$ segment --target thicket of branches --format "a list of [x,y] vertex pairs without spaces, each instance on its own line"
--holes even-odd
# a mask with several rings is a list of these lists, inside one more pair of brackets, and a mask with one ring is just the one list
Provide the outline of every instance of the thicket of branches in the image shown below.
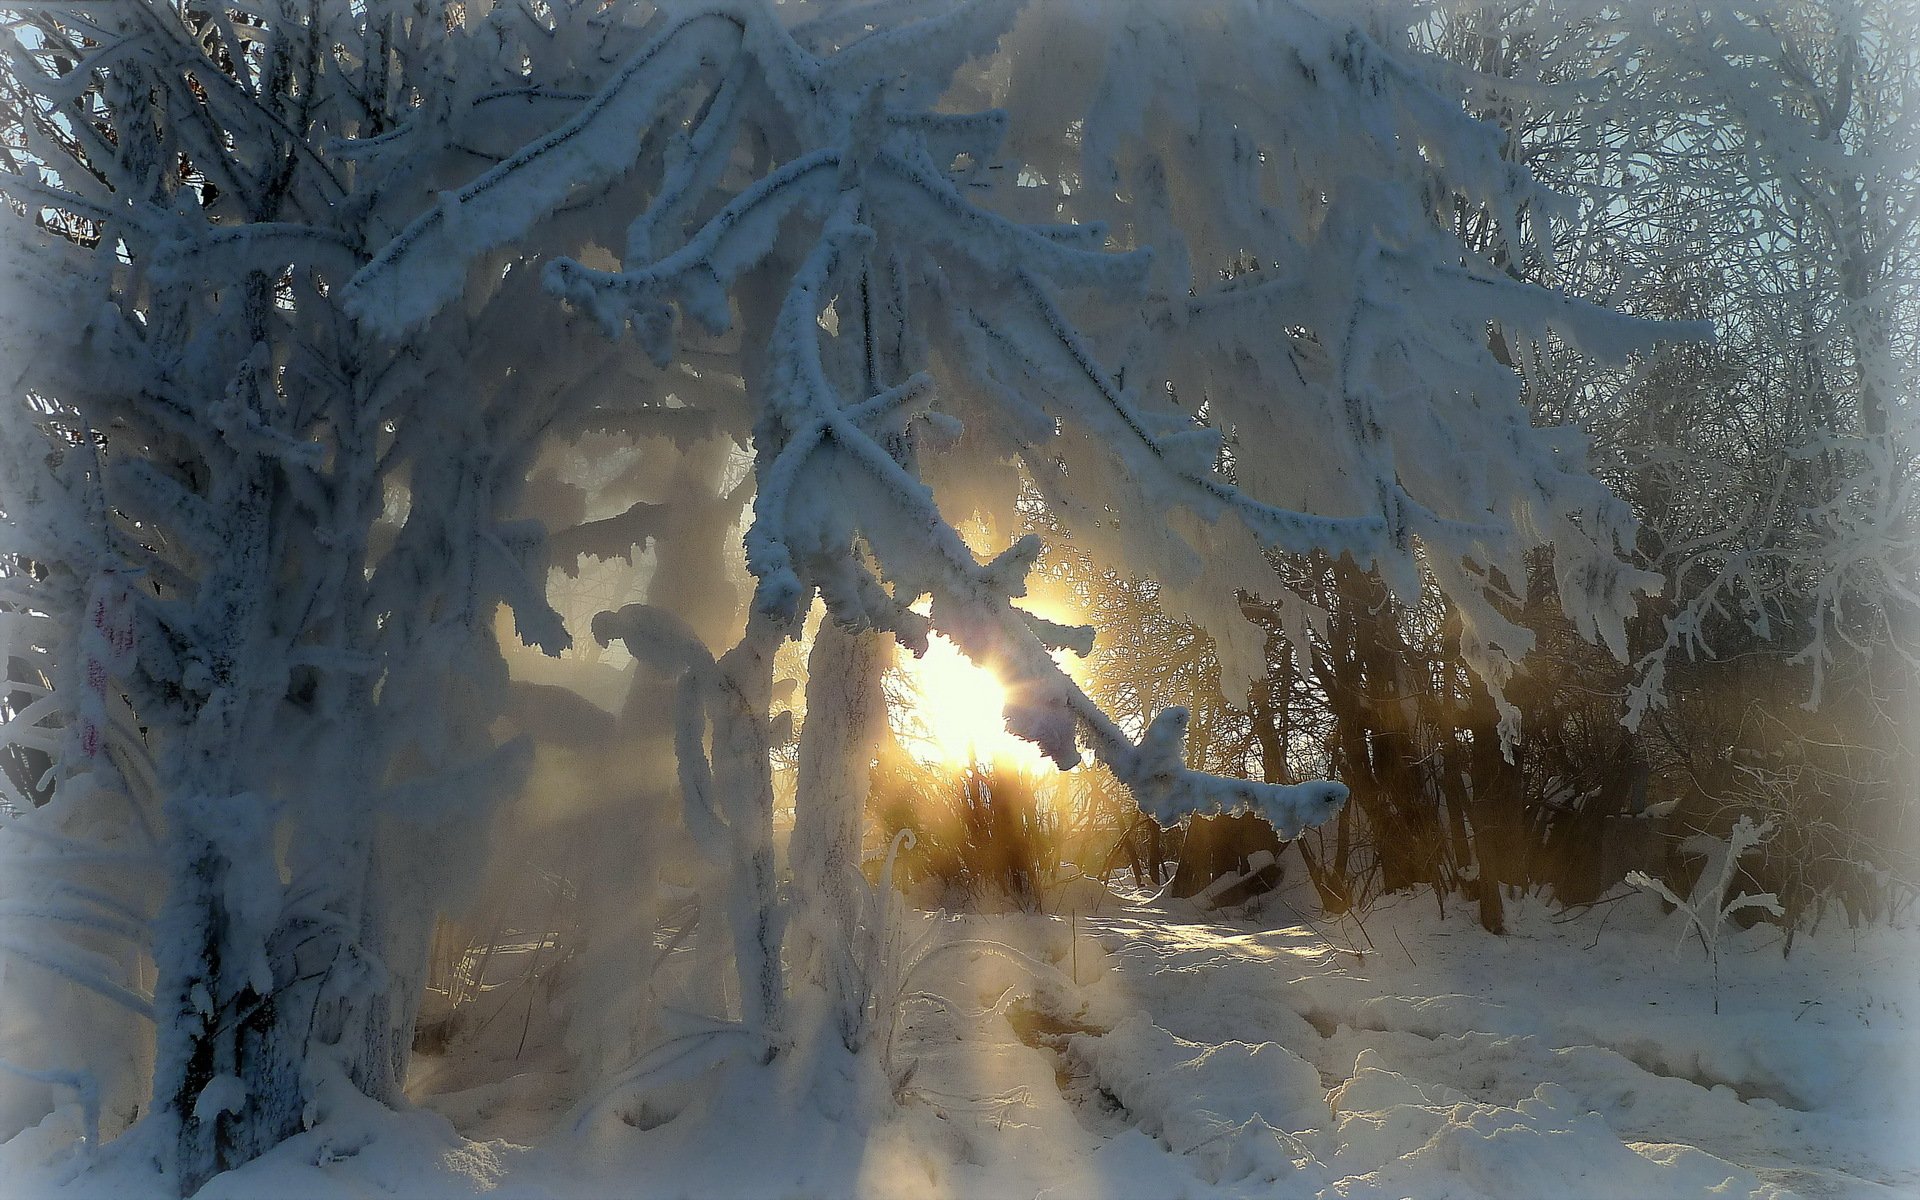
[[[1498,346],[1514,362],[1540,419],[1575,420],[1591,433],[1607,481],[1634,508],[1640,560],[1666,578],[1630,621],[1626,662],[1593,651],[1560,616],[1545,561],[1529,561],[1504,610],[1539,637],[1507,692],[1522,713],[1511,756],[1498,753],[1497,715],[1460,655],[1458,620],[1437,588],[1409,603],[1373,575],[1331,558],[1294,560],[1295,589],[1319,610],[1308,630],[1286,623],[1284,610],[1246,596],[1248,619],[1265,632],[1268,670],[1243,697],[1198,686],[1191,744],[1276,780],[1323,772],[1353,788],[1353,802],[1302,844],[1323,901],[1336,909],[1412,884],[1477,904],[1489,929],[1501,924],[1499,887],[1547,890],[1567,902],[1590,901],[1637,864],[1687,880],[1700,864],[1676,848],[1700,832],[1724,837],[1743,813],[1772,819],[1782,832],[1747,869],[1778,893],[1793,927],[1836,909],[1865,920],[1912,901],[1917,884],[1911,799],[1920,789],[1911,732],[1920,648],[1913,397],[1920,133],[1914,112],[1916,11],[1909,6],[1425,5],[1409,26],[1479,113],[1507,130],[1505,153],[1580,202],[1555,247],[1568,279],[1630,313],[1710,320],[1713,341],[1674,345],[1622,375],[1594,371],[1556,342]],[[1107,698],[1145,710],[1216,672],[1213,642],[1153,606],[1137,586],[1112,577],[1093,590],[1126,616],[1118,622],[1135,666],[1115,664]],[[1456,212],[1469,242],[1488,235],[1484,213]]]

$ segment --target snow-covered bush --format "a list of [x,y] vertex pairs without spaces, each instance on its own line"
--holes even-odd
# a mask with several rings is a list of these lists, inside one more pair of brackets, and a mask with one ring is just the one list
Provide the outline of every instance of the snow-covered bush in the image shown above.
[[1033,912],[1042,909],[1046,886],[1059,871],[1062,855],[1062,815],[1050,810],[1040,795],[1039,780],[1011,762],[972,762],[953,770],[904,767],[881,776],[884,789],[874,797],[881,832],[912,831],[912,846],[901,854],[895,872],[911,894],[928,906],[996,911],[1008,906]]
[[1788,933],[1782,952],[1790,951],[1798,933],[1816,929],[1830,911],[1837,908],[1851,925],[1896,918],[1920,896],[1920,860],[1911,831],[1911,801],[1900,795],[1899,771],[1884,748],[1846,740],[1853,733],[1844,717],[1816,723],[1799,713],[1779,721],[1757,704],[1751,706],[1727,751],[1703,781],[1711,791],[1693,804],[1691,820],[1713,830],[1752,816],[1773,832],[1756,846],[1748,874],[1778,898]]

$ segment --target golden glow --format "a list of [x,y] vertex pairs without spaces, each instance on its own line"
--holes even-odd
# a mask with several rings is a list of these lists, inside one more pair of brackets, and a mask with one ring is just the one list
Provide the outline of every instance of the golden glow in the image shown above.
[[[1032,744],[1007,733],[1004,722],[1005,686],[994,673],[973,663],[954,643],[937,633],[930,636],[927,654],[917,659],[903,648],[898,652],[888,685],[890,719],[896,735],[907,752],[931,767],[964,767],[970,762],[997,763],[1043,779],[1057,778],[1057,767]],[[1047,578],[1029,580],[1034,590],[1018,601],[1018,607],[1059,624],[1072,625],[1084,620],[1075,604],[1064,595],[1049,594]],[[985,524],[975,521],[959,526],[975,554],[987,555],[992,539]],[[1056,650],[1051,657],[1069,677],[1084,682],[1085,662],[1067,650]],[[924,598],[913,608],[924,615],[930,610]]]
[[895,726],[904,743],[920,758],[932,764],[960,766],[974,759],[1005,762],[1027,770],[1052,769],[1048,760],[1033,746],[1005,731],[1003,711],[1007,697],[1003,684],[989,671],[976,665],[948,640],[936,634],[930,638],[927,653],[917,660],[904,651],[897,660],[898,687],[893,695]]

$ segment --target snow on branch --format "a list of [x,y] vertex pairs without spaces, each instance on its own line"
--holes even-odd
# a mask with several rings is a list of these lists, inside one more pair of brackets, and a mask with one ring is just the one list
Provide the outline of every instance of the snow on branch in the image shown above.
[[[1149,416],[1117,388],[1055,296],[1056,288],[1109,297],[1138,294],[1150,260],[1144,253],[1110,253],[1102,226],[1019,222],[983,207],[957,187],[940,163],[954,158],[950,134],[961,133],[970,153],[996,145],[1005,121],[996,113],[954,116],[905,110],[850,58],[813,59],[763,20],[748,20],[737,57],[674,149],[661,188],[629,229],[626,263],[618,270],[595,269],[562,257],[545,269],[548,289],[595,315],[611,335],[631,327],[658,363],[672,360],[676,313],[715,336],[734,326],[733,295],[749,272],[764,267],[796,216],[814,223],[814,241],[791,275],[767,338],[756,441],[757,488],[746,546],[756,612],[790,630],[816,593],[840,625],[888,629],[917,649],[927,626],[908,606],[921,594],[934,597],[930,623],[1009,678],[1008,725],[1066,766],[1078,761],[1082,733],[1161,820],[1172,823],[1184,812],[1257,811],[1288,831],[1325,820],[1345,793],[1335,784],[1290,789],[1212,779],[1184,768],[1184,720],[1167,713],[1138,745],[1122,734],[1051,660],[1051,645],[1087,645],[1083,633],[1040,623],[1013,606],[1038,545],[1021,543],[993,563],[978,562],[917,474],[914,422],[958,434],[959,423],[931,408],[932,378],[902,359],[878,368],[901,382],[875,378],[873,327],[881,321],[907,329],[952,324],[874,303],[875,275],[929,279],[959,271],[968,281],[1011,280],[1016,319],[993,309],[970,314],[996,335],[1013,370],[1036,366],[1055,383],[1021,399],[1007,418],[1029,425],[1050,399],[1061,406],[1044,421],[1075,420],[1113,443],[1161,508],[1187,507],[1213,520],[1232,510],[1270,545],[1297,552],[1329,546],[1371,560],[1385,525],[1378,517],[1325,518],[1257,502],[1217,474],[1218,432]],[[744,60],[750,59],[792,115],[797,79],[811,82],[813,110],[793,121],[802,134],[833,136],[767,170],[676,243],[672,241],[740,137]],[[868,329],[865,379],[846,378],[825,343],[845,340],[855,319]],[[488,175],[495,192],[536,157],[524,151]],[[940,307],[965,301],[922,287],[908,301]],[[683,786],[702,791],[703,766],[683,761]],[[932,35],[938,21],[909,27],[892,44]],[[705,758],[683,737],[684,758]]]
[[581,188],[604,182],[633,165],[641,133],[673,110],[666,100],[697,77],[705,61],[722,55],[739,40],[741,22],[718,4],[676,21],[631,58],[574,118],[463,187],[443,195],[439,204],[390,241],[346,287],[349,311],[395,337],[428,319],[458,293],[471,266],[485,253],[517,239]]
[[[1628,320],[1487,265],[1433,218],[1440,197],[1459,197],[1491,214],[1510,262],[1522,261],[1520,211],[1547,217],[1558,203],[1503,154],[1497,132],[1444,102],[1424,78],[1360,31],[1296,6],[1226,20],[1226,5],[1124,4],[1157,58],[1071,5],[1038,3],[1016,27],[1009,4],[877,4],[786,26],[771,4],[735,0],[682,6],[571,120],[444,197],[376,255],[348,287],[350,309],[397,332],[433,314],[479,256],[634,166],[642,140],[658,147],[659,174],[630,223],[618,267],[558,254],[543,268],[544,287],[666,366],[685,353],[678,324],[737,341],[753,429],[755,495],[746,545],[756,615],[791,633],[816,595],[845,627],[888,629],[913,646],[927,631],[912,602],[933,596],[931,624],[1013,676],[1009,725],[1065,764],[1084,734],[1165,820],[1187,809],[1259,809],[1290,829],[1329,807],[1333,797],[1201,784],[1167,755],[1181,728],[1170,713],[1137,744],[1106,726],[1046,653],[1065,631],[1037,626],[1010,603],[1020,571],[975,560],[920,473],[922,454],[954,445],[1022,461],[1091,547],[1186,582],[1200,557],[1173,517],[1235,522],[1271,551],[1347,555],[1415,591],[1422,549],[1463,616],[1462,650],[1496,693],[1532,640],[1495,603],[1537,545],[1554,544],[1563,598],[1577,626],[1618,649],[1632,594],[1653,582],[1621,561],[1633,522],[1586,470],[1578,440],[1527,425],[1514,372],[1487,349],[1489,324],[1535,338],[1554,332],[1609,357],[1697,331]],[[1027,87],[1048,38],[1092,37],[1090,99],[1047,159],[991,161],[1043,145],[1020,121],[1067,117]],[[1272,103],[1223,91],[1197,56],[1217,53],[1281,63]],[[1269,246],[1278,268],[1209,288],[1189,275],[1194,253]],[[1276,200],[1280,162],[1319,173],[1326,209]],[[1014,38],[1011,84],[989,88],[968,64],[1006,49]],[[944,98],[963,77],[969,95],[1017,100],[1004,109],[950,112]],[[1325,463],[1260,453],[1258,440],[1299,439],[1320,449]],[[1303,137],[1291,124],[1320,115],[1340,138]],[[1127,513],[1118,537],[1091,528],[1105,512]],[[635,509],[593,533],[629,538]],[[1013,166],[1021,180],[1010,188],[981,174]]]

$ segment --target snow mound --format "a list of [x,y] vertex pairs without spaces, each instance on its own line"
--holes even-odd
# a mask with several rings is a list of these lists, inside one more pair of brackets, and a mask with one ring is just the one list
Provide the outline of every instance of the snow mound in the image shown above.
[[[1076,1035],[1069,1041],[1068,1060],[1082,1069],[1133,1118],[1141,1130],[1178,1155],[1196,1155],[1195,1165],[1210,1182],[1251,1179],[1274,1180],[1291,1174],[1312,1160],[1309,1150],[1286,1131],[1318,1129],[1329,1119],[1325,1092],[1315,1067],[1279,1043],[1250,1044],[1234,1040],[1210,1046],[1189,1042],[1152,1023],[1145,1014],[1136,1014],[1102,1036]],[[1110,1152],[1127,1153],[1125,1144]]]
[[1514,1107],[1474,1102],[1448,1087],[1419,1084],[1379,1065],[1380,1058],[1371,1049],[1358,1056],[1353,1077],[1332,1093],[1337,1148],[1330,1166],[1345,1178],[1329,1191],[1344,1200],[1376,1197],[1380,1200],[1416,1195],[1432,1200],[1490,1200],[1523,1197],[1617,1195],[1656,1200],[1667,1197],[1777,1197],[1780,1193],[1746,1170],[1692,1147],[1629,1145],[1621,1140],[1598,1113],[1583,1111],[1572,1095],[1556,1084],[1543,1083]]

